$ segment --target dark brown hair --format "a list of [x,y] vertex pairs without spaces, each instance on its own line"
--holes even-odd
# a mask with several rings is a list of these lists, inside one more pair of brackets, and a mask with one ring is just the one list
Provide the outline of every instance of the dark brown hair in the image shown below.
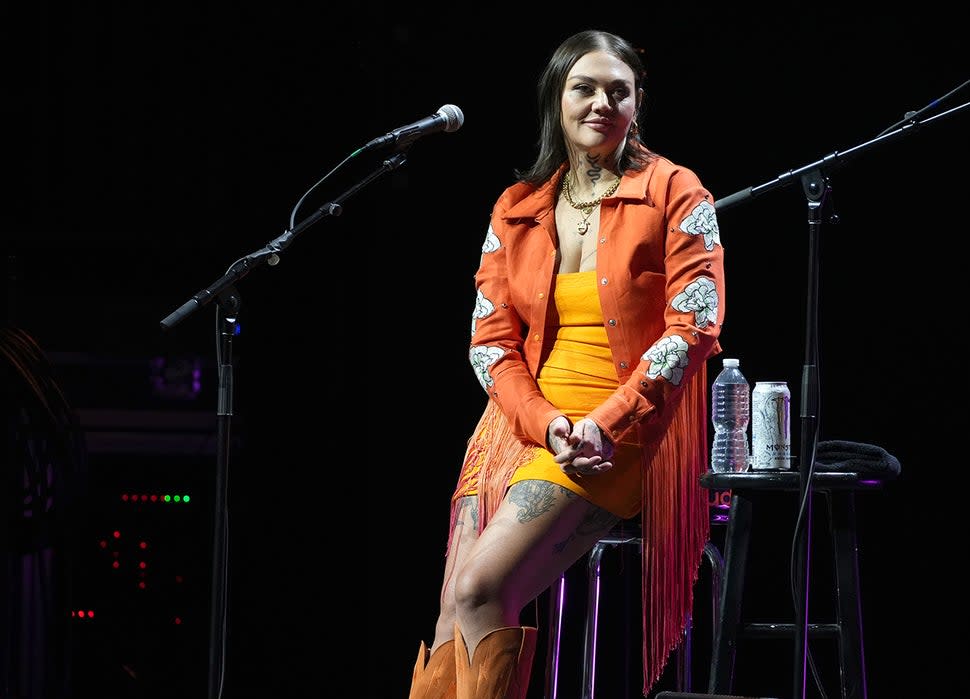
[[[586,30],[577,33],[564,40],[553,53],[542,73],[538,85],[538,109],[540,117],[540,131],[538,143],[539,154],[532,166],[524,170],[515,170],[515,176],[519,181],[537,185],[549,178],[568,157],[561,122],[561,98],[567,77],[574,64],[583,56],[594,51],[603,51],[616,57],[630,67],[634,74],[634,92],[638,93],[645,79],[644,66],[636,49],[626,40],[614,34],[598,30]],[[620,173],[630,170],[642,170],[654,156],[643,144],[637,132],[629,134],[619,161]],[[639,118],[639,112],[634,118],[635,123]]]

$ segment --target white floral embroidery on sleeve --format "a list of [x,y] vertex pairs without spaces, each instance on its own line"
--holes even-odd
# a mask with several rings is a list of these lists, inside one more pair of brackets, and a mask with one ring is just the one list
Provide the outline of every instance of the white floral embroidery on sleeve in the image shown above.
[[702,277],[687,284],[684,290],[675,296],[670,305],[675,309],[683,313],[695,312],[695,324],[700,328],[704,328],[709,324],[713,325],[717,324],[718,310],[718,296],[714,282],[708,278]]
[[499,239],[495,234],[491,225],[489,225],[487,231],[486,237],[482,246],[482,253],[485,254],[494,252],[501,247],[501,243]]
[[680,228],[683,232],[693,235],[703,235],[705,243],[705,250],[713,250],[715,244],[720,244],[719,229],[714,205],[707,201],[701,201],[681,223]]
[[478,289],[471,325],[471,333],[473,337],[475,334],[478,320],[485,318],[495,312],[495,305],[482,293],[481,289]]
[[652,363],[645,373],[646,377],[652,379],[662,377],[674,385],[679,385],[683,377],[683,371],[689,362],[687,350],[689,345],[683,338],[677,335],[671,335],[660,339],[642,355],[641,360],[648,360]]
[[498,347],[480,346],[472,346],[469,352],[470,361],[478,379],[484,389],[487,391],[489,387],[493,385],[494,381],[490,375],[489,368],[500,358],[505,354],[504,350]]

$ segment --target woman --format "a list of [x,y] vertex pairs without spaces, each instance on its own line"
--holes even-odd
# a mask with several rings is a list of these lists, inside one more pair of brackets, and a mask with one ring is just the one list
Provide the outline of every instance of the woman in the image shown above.
[[527,694],[538,629],[519,624],[522,610],[590,549],[620,519],[641,515],[644,533],[644,695],[657,680],[683,629],[708,532],[706,496],[696,481],[707,465],[706,360],[721,350],[717,340],[724,303],[723,256],[712,197],[692,171],[648,150],[639,139],[638,118],[643,98],[643,67],[636,51],[625,39],[603,31],[583,31],[565,40],[554,52],[538,83],[541,137],[538,157],[496,201],[476,277],[477,300],[473,316],[470,361],[490,400],[470,442],[454,495],[440,611],[431,648],[421,642],[409,699],[523,699]]

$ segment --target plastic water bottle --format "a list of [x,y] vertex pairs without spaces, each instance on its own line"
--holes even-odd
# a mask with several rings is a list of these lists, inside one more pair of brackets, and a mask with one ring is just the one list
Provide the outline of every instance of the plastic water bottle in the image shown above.
[[723,368],[712,384],[712,415],[714,434],[710,468],[715,473],[743,472],[748,469],[749,461],[748,437],[747,433],[750,417],[750,397],[749,384],[739,368],[739,360],[735,358],[724,358]]

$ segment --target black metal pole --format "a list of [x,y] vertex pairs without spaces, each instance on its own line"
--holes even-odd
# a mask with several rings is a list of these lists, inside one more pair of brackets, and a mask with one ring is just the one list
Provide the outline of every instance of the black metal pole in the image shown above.
[[[226,641],[228,568],[227,563],[228,544],[227,529],[227,495],[233,392],[232,342],[235,334],[239,297],[234,291],[220,297],[217,332],[219,345],[217,414],[218,426],[217,459],[214,483],[212,541],[212,558],[210,628],[209,634],[208,697],[214,699],[220,696],[224,677]],[[222,298],[226,300],[231,312],[223,312]]]
[[807,689],[806,684],[808,653],[809,594],[811,571],[811,540],[813,516],[813,503],[812,476],[817,435],[819,383],[818,378],[818,322],[819,241],[823,207],[830,190],[829,182],[820,169],[813,169],[802,176],[803,189],[808,200],[808,228],[809,242],[806,295],[806,320],[804,362],[801,383],[801,425],[799,463],[799,500],[800,504],[799,527],[795,537],[796,545],[793,579],[793,600],[795,608],[794,698],[805,698]]

